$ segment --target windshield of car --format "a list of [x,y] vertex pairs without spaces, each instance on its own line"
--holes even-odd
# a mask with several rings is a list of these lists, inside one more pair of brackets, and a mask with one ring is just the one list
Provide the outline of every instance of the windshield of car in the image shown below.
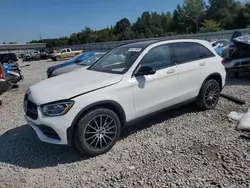
[[99,59],[101,58],[99,57],[101,57],[105,54],[97,54],[84,60],[79,63],[79,65],[88,66],[92,65],[94,63]]
[[143,50],[140,48],[134,48],[124,46],[118,47],[112,50],[108,53],[106,54],[88,69],[90,70],[102,72],[113,73],[120,74],[124,74],[132,65],[137,58],[141,53]]

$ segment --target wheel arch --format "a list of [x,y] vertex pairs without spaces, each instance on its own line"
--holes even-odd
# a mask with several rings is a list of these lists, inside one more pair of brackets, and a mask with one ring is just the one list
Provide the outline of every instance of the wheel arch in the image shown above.
[[111,110],[115,112],[118,116],[121,122],[121,125],[124,126],[126,122],[126,116],[124,110],[121,105],[117,102],[110,100],[103,100],[105,101],[101,101],[93,103],[83,108],[75,117],[71,125],[67,130],[67,135],[68,145],[72,145],[72,142],[74,131],[76,127],[77,123],[81,118],[82,117],[89,112],[97,108],[103,108],[103,107]]
[[208,76],[206,78],[203,82],[201,86],[202,87],[207,81],[213,79],[215,80],[219,83],[220,87],[221,92],[223,88],[222,85],[222,75],[221,77],[220,73],[213,73]]

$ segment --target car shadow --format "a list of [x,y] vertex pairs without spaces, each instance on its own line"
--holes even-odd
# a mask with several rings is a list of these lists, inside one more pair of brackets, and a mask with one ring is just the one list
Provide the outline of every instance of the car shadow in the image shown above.
[[192,104],[184,105],[180,106],[180,107],[169,110],[165,110],[160,113],[153,115],[143,120],[139,121],[138,122],[125,127],[123,130],[123,135],[122,133],[121,139],[124,139],[129,136],[143,130],[151,127],[156,124],[163,122],[169,119],[172,119],[185,114],[188,113],[199,112],[199,110],[195,104],[194,103],[190,103]]
[[[64,164],[71,163],[88,159],[88,158],[83,156],[72,147],[48,144],[40,141],[34,131],[29,125],[23,125],[12,129],[0,135],[0,162],[19,166],[30,169],[35,169],[40,168],[57,166],[59,164]],[[195,112],[199,110],[193,105],[186,105],[172,110],[168,110],[155,115],[131,125],[124,128],[123,133],[120,139],[124,139],[130,135],[142,130],[150,127],[156,124],[167,120],[173,118],[177,117],[189,112]]]
[[59,164],[64,164],[87,159],[80,154],[71,147],[67,146],[61,146],[49,144],[40,141],[35,133],[32,128],[27,125],[23,125],[12,129],[0,135],[0,162],[9,164],[16,165],[26,168],[32,169],[57,166]]

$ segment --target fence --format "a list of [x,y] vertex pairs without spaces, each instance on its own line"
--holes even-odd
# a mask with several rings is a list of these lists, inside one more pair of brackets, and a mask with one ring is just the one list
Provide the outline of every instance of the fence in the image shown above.
[[[168,40],[179,39],[198,39],[210,41],[213,39],[226,39],[230,40],[232,35],[235,30],[229,30],[225,31],[215,32],[210,33],[206,33],[192,34],[187,35],[169,36],[165,37],[149,38],[140,39],[121,41],[103,42],[97,43],[93,43],[77,45],[65,46],[59,48],[70,48],[73,50],[93,51],[107,51],[114,48],[119,45],[128,43],[135,42],[150,40],[160,40],[164,39]],[[236,31],[238,31],[245,32],[250,31],[250,28],[246,29],[241,29]]]

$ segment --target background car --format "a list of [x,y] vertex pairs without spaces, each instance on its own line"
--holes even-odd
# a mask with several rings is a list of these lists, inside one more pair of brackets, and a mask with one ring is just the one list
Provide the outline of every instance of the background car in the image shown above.
[[18,59],[16,55],[17,54],[11,53],[2,53],[4,54],[0,54],[0,62],[3,63],[9,63],[18,61]]
[[82,53],[82,50],[73,51],[71,48],[66,48],[62,49],[58,51],[51,54],[50,58],[54,61],[59,61],[64,59],[68,59],[73,57]]
[[228,51],[230,45],[230,41],[226,39],[220,39],[222,40],[218,40],[211,42],[212,47],[216,50],[215,51],[222,57],[225,57],[227,55],[227,51]]
[[5,92],[9,90],[7,89],[9,89],[11,85],[5,78],[4,68],[3,67],[1,63],[0,64],[0,95],[1,95]]
[[87,53],[83,53],[63,63],[50,67],[47,70],[47,77],[49,78],[51,77],[53,72],[58,69],[64,67],[70,66],[80,62],[86,59],[95,55],[97,53],[95,52],[85,52]]
[[99,53],[99,52],[97,53],[93,56],[86,59],[78,63],[68,66],[60,68],[56,70],[52,73],[51,77],[54,76],[56,76],[70,72],[74,70],[76,70],[82,68],[86,68],[93,64],[94,63],[105,54],[105,52],[101,52]]

